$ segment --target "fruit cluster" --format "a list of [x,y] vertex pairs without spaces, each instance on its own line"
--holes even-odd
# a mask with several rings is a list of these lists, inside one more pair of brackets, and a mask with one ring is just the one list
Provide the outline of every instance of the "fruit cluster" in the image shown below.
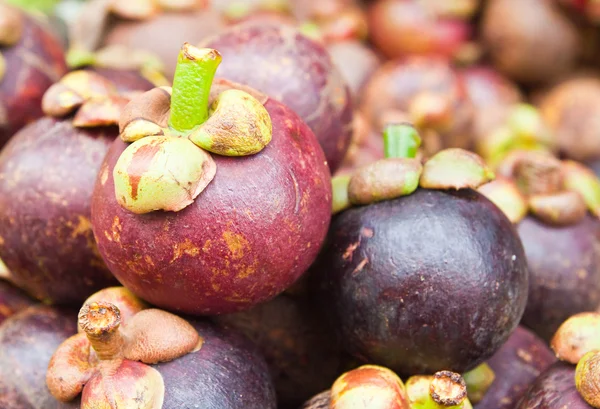
[[0,409],[600,409],[600,52],[600,6],[589,0],[0,0]]

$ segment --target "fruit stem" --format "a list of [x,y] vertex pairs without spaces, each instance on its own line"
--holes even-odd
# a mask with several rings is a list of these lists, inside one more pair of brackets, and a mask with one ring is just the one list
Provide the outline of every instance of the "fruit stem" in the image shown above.
[[171,102],[171,110],[169,122],[169,126],[175,133],[186,134],[205,122],[208,118],[208,104],[211,86],[217,69],[222,59],[217,50],[205,48],[199,49],[186,42],[182,47],[179,54],[173,84]]
[[384,142],[384,153],[386,158],[415,158],[418,150],[421,144],[421,139],[415,128],[411,124],[405,123],[400,124],[393,124],[386,126],[383,132]]
[[86,334],[96,354],[100,360],[110,360],[120,357],[123,349],[124,340],[119,328],[120,326],[121,318],[119,309],[114,304],[103,302],[93,302],[84,305],[79,313],[78,320],[79,326]]
[[467,387],[465,382],[461,375],[450,371],[440,371],[435,374],[430,387],[430,393],[433,400],[440,405],[445,406],[453,406],[461,404],[467,396]]

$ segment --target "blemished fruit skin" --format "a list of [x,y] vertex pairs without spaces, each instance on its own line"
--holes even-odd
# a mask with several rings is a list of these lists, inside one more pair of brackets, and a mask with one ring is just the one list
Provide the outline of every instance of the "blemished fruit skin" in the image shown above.
[[69,337],[77,332],[77,311],[60,309],[38,305],[23,310],[7,319],[0,327],[0,407],[4,409],[79,409],[79,402],[63,403],[58,401],[51,395],[46,386],[46,371],[51,357],[60,344]]
[[569,317],[580,312],[594,311],[600,303],[600,221],[588,214],[584,219],[575,224],[562,227],[550,226],[529,216],[520,222],[517,228],[526,253],[530,274],[528,303],[523,318],[523,323],[548,342],[561,324]]
[[0,80],[0,147],[4,145],[13,134],[28,123],[43,116],[41,101],[46,90],[59,79],[67,70],[61,43],[50,31],[32,18],[23,15],[23,30],[21,38],[14,46],[6,47],[0,47],[6,66],[4,75]]
[[337,329],[344,347],[357,358],[389,368],[402,376],[448,370],[463,372],[474,367],[495,353],[507,339],[519,322],[526,304],[528,279],[524,252],[513,226],[498,208],[478,193],[471,190],[445,191],[419,189],[409,196],[347,210],[334,218],[326,245],[313,273],[324,310],[331,314],[331,323]]
[[482,400],[475,405],[475,409],[513,409],[530,386],[540,374],[558,360],[543,340],[526,328],[519,326],[513,333],[504,345],[487,362],[494,373],[495,377],[492,384],[485,394]]
[[586,403],[577,390],[575,383],[575,366],[564,363],[557,362],[541,374],[528,390],[515,409],[592,409],[592,407]]
[[90,209],[92,192],[101,163],[112,141],[117,137],[118,131],[116,127],[82,129],[74,127],[70,119],[61,120],[44,117],[27,126],[14,136],[0,154],[0,256],[10,270],[12,281],[38,300],[58,304],[78,305],[93,293],[117,282],[100,258],[91,228]]
[[127,145],[120,140],[114,142],[105,160],[97,180],[92,203],[92,223],[99,249],[109,268],[124,285],[141,298],[164,309],[198,315],[206,315],[239,311],[273,298],[294,283],[313,262],[326,235],[330,220],[331,204],[331,188],[330,175],[323,153],[311,131],[292,110],[270,98],[265,105],[273,124],[273,138],[264,150],[255,155],[234,158],[212,155],[218,167],[215,178],[190,206],[178,212],[154,212],[138,216],[122,208],[116,200],[112,174],[116,161]]
[[300,116],[313,131],[322,147],[332,174],[339,167],[349,146],[352,132],[353,104],[349,89],[324,46],[302,35],[296,29],[285,24],[251,22],[232,27],[217,36],[208,39],[202,43],[203,47],[216,48],[224,57],[217,71],[217,76],[250,86],[278,100],[288,106]]

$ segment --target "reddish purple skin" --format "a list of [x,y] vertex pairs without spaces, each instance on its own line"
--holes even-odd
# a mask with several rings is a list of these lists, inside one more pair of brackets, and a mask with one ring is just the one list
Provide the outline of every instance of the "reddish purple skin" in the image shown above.
[[56,309],[41,305],[31,307],[16,314],[5,321],[0,328],[0,408],[5,409],[78,409],[80,404],[76,401],[71,403],[62,403],[58,401],[51,395],[46,386],[46,371],[51,357],[60,344],[66,339],[77,332],[76,322],[77,318],[76,312]]
[[217,71],[217,75],[236,82],[248,85],[271,96],[288,106],[298,114],[313,131],[322,147],[332,173],[338,168],[343,159],[350,142],[352,131],[352,100],[349,89],[323,46],[307,38],[291,27],[285,24],[263,23],[258,24],[248,23],[231,27],[216,37],[208,39],[203,46],[217,49],[223,56],[223,60]]
[[535,382],[528,390],[523,398],[516,407],[516,409],[593,409],[582,398],[576,388],[575,381],[575,366],[564,363],[557,362],[540,375]]
[[419,189],[409,196],[346,210],[333,220],[327,243],[314,271],[321,295],[324,311],[328,311],[345,347],[351,354],[364,361],[388,367],[403,376],[447,370],[462,372],[469,370],[493,355],[508,338],[518,323],[525,307],[527,294],[527,272],[524,252],[513,226],[499,209],[477,192],[466,190],[445,192]]
[[259,305],[248,311],[216,317],[217,322],[236,328],[256,344],[268,362],[275,385],[279,403],[296,408],[311,396],[331,386],[340,372],[342,354],[331,328],[327,325],[322,314],[308,297],[292,297],[286,294],[282,294],[269,302]]
[[90,202],[95,181],[103,159],[117,133],[116,127],[84,130],[73,127],[71,121],[42,118],[26,127],[13,137],[0,154],[0,220],[0,257],[11,272],[11,278],[15,284],[37,299],[52,303],[78,305],[94,292],[117,283],[103,262],[97,248],[91,227]]
[[531,217],[527,217],[517,226],[527,257],[530,272],[529,297],[526,311],[523,317],[523,323],[548,342],[561,324],[568,318],[576,313],[596,310],[600,303],[600,221],[589,215],[574,225],[561,228],[547,225]]
[[331,189],[330,176],[323,153],[310,129],[288,108],[272,99],[265,104],[273,125],[273,139],[265,149],[256,155],[235,158],[213,155],[217,165],[216,177],[191,205],[178,212],[154,212],[143,215],[136,215],[122,208],[116,201],[112,174],[115,163],[127,145],[120,140],[115,141],[108,154],[97,181],[92,203],[92,223],[100,251],[110,269],[123,285],[148,302],[166,309],[198,315],[206,315],[239,311],[268,300],[285,290],[301,276],[314,260],[327,232],[331,209]]
[[28,123],[43,116],[41,108],[41,100],[46,90],[67,72],[63,51],[60,41],[51,34],[49,30],[27,16],[24,20],[24,28],[21,40],[16,45],[9,47],[0,47],[0,51],[5,59],[6,67],[6,73],[0,80],[0,147],[6,143],[11,136]]
[[163,409],[200,408],[223,409],[277,409],[275,392],[266,362],[254,346],[247,340],[233,331],[220,328],[210,323],[199,321],[191,322],[202,337],[204,342],[201,349],[170,362],[153,365],[162,375],[165,385],[165,395]]
[[544,341],[528,330],[523,327],[519,326],[504,345],[487,362],[495,374],[495,379],[483,398],[474,408],[479,409],[514,409],[515,405],[521,399],[525,392],[541,373],[558,360]]
[[11,315],[34,304],[34,300],[33,300],[20,290],[7,282],[0,280],[0,324]]

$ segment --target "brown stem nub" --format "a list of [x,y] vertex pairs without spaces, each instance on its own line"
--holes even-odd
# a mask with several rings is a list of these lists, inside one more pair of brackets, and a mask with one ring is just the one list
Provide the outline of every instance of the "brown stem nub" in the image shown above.
[[458,405],[463,402],[467,395],[467,389],[466,382],[460,374],[449,371],[440,371],[435,374],[430,386],[430,393],[433,400],[437,403],[444,406],[453,406]]
[[561,162],[557,159],[549,155],[530,152],[532,153],[524,156],[517,164],[515,169],[518,186],[525,195],[548,194],[556,193],[563,190],[563,178],[561,168]]
[[123,346],[123,338],[120,330],[121,316],[119,309],[114,304],[103,302],[93,302],[84,305],[79,312],[78,321],[80,328],[86,333],[87,337],[100,360],[109,360],[117,358],[122,354]]

